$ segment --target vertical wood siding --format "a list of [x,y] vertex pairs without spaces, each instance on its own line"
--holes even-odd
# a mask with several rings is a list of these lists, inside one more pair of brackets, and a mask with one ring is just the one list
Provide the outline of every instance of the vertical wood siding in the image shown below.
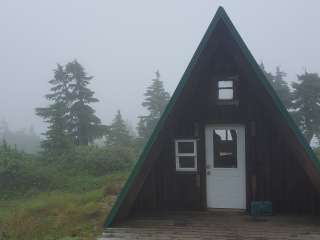
[[[206,209],[206,185],[204,128],[206,124],[225,123],[244,124],[246,128],[246,165],[247,203],[248,209],[252,200],[268,200],[273,202],[275,212],[309,213],[320,214],[320,199],[318,194],[304,170],[298,158],[292,137],[282,130],[282,123],[274,109],[268,105],[267,95],[262,91],[245,64],[241,55],[226,34],[219,34],[220,38],[210,44],[198,67],[195,71],[185,92],[178,103],[174,113],[173,120],[161,145],[158,156],[138,195],[131,212],[132,214],[147,213],[166,210],[195,210]],[[195,126],[199,126],[198,149],[198,172],[175,172],[174,138],[194,138]],[[222,76],[232,76],[233,74],[239,76],[239,81],[237,85],[237,95],[239,99],[239,105],[222,105],[216,103],[216,81]],[[224,31],[218,27],[218,31]],[[216,48],[218,42],[220,47]]]

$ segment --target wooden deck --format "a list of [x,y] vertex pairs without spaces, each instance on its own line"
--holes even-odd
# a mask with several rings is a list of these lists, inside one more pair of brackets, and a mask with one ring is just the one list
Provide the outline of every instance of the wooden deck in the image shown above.
[[311,240],[320,239],[320,218],[295,216],[274,216],[255,219],[243,213],[237,212],[209,211],[207,212],[190,212],[163,214],[162,216],[136,217],[111,228],[106,229],[102,236],[99,240],[107,240],[128,239],[132,240],[137,239],[143,240],[147,239],[154,240],[152,239],[164,240],[175,239],[186,240],[190,239],[235,240],[272,240],[303,240],[301,239]]

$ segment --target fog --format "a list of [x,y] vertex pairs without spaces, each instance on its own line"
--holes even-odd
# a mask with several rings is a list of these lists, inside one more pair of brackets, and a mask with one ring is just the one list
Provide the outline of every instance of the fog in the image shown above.
[[143,114],[142,102],[144,90],[154,76],[154,72],[159,69],[166,89],[172,94],[206,29],[214,15],[219,5],[223,6],[258,62],[263,61],[268,71],[274,71],[278,64],[288,74],[287,81],[296,80],[296,74],[301,73],[306,69],[311,72],[320,72],[320,27],[319,1],[295,1],[291,0],[247,1],[216,1],[212,0],[192,1],[174,0],[150,1],[72,0],[38,1],[32,0],[26,1],[0,0],[0,81],[1,85],[0,102],[0,119],[5,118],[12,129],[27,128],[32,124],[38,134],[46,128],[42,120],[34,114],[34,108],[47,105],[44,96],[50,90],[48,82],[53,76],[53,70],[57,63],[63,64],[76,59],[85,67],[87,72],[94,76],[91,86],[100,102],[94,105],[98,115],[106,125],[110,122],[119,108],[123,115],[134,127],[138,115]]

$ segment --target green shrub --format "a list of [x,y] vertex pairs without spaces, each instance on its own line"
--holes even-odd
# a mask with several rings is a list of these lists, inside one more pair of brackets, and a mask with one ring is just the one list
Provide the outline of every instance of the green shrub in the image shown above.
[[7,146],[0,145],[0,239],[16,240],[20,239],[31,240],[85,240],[94,239],[102,230],[102,225],[108,212],[128,173],[136,158],[137,153],[134,148],[126,147],[99,148],[94,146],[80,147],[75,147],[62,154],[48,155],[43,154],[38,156],[25,154]]
[[[57,189],[71,189],[70,185],[78,190],[91,188],[94,184],[91,176],[104,176],[114,172],[125,171],[131,168],[136,157],[136,152],[133,148],[125,147],[101,148],[94,146],[77,146],[62,154],[34,156],[23,153],[11,148],[6,145],[0,145],[0,199],[6,199],[14,197],[31,196],[40,192],[51,191]],[[73,184],[76,180],[78,184]]]
[[24,194],[29,191],[43,191],[48,189],[53,183],[50,178],[48,173],[47,173],[41,169],[36,157],[31,155],[20,152],[4,144],[0,148],[0,198],[3,199],[7,198],[10,196],[19,196]]
[[77,146],[68,151],[63,154],[57,156],[57,155],[46,156],[45,161],[53,164],[64,171],[71,173],[69,174],[86,173],[91,175],[100,176],[105,175],[117,171],[121,171],[129,169],[133,164],[136,157],[136,152],[134,149],[125,147],[104,148],[100,148],[95,146]]

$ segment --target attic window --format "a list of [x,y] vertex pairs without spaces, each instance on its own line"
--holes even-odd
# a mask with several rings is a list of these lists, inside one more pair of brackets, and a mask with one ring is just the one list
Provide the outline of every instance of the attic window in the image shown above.
[[176,167],[176,171],[197,171],[197,147],[196,140],[192,139],[178,139],[180,140],[175,140],[175,153]]
[[223,100],[221,101],[229,100],[233,100],[234,98],[234,82],[235,81],[227,79],[229,80],[222,80],[218,81],[218,100]]

